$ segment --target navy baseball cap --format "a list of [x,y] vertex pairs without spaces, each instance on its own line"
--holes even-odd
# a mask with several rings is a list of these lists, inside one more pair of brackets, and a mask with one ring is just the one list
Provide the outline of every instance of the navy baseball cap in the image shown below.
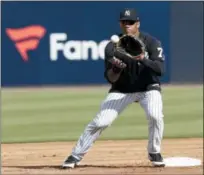
[[120,19],[118,20],[122,21],[127,20],[135,21],[139,21],[139,17],[137,15],[135,10],[133,9],[126,8],[125,10],[124,8],[124,10],[120,12]]

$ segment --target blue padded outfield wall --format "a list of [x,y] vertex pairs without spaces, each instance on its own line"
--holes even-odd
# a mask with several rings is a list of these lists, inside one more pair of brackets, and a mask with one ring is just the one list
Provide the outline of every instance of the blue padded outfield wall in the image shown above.
[[[172,6],[171,2],[79,2],[2,2],[2,17],[1,44],[2,58],[1,62],[2,68],[2,86],[47,85],[98,84],[102,84],[107,83],[103,76],[104,68],[103,54],[104,48],[111,35],[120,32],[118,20],[120,10],[127,7],[135,8],[137,10],[141,20],[141,30],[147,32],[161,40],[163,45],[166,57],[166,73],[161,82],[167,83],[173,81],[171,77],[173,69],[172,60],[172,55],[178,56],[176,49],[171,47],[172,42],[178,42],[172,40],[172,31],[177,29],[172,28],[172,18],[177,18],[172,13]],[[198,54],[200,60],[203,60],[202,48]],[[202,34],[198,33],[198,37]]]

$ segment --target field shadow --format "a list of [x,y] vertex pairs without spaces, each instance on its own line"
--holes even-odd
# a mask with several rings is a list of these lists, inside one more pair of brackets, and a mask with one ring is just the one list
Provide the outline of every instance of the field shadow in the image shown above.
[[[145,165],[92,165],[87,164],[83,165],[79,165],[76,167],[77,169],[84,168],[107,168],[111,169],[118,168],[152,168],[151,166]],[[25,166],[19,165],[21,166],[1,166],[7,168],[11,168],[28,169],[54,169],[63,170],[63,168],[61,166],[57,165],[39,165]]]

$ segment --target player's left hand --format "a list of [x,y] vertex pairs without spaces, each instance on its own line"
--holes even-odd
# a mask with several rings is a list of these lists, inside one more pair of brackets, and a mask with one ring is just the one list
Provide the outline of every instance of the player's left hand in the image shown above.
[[135,60],[143,60],[145,57],[145,46],[143,42],[138,38],[133,36],[125,35],[119,39],[118,45],[117,43],[115,50],[114,55],[115,56],[120,59],[124,58],[125,59],[127,58]]
[[145,57],[145,53],[143,53],[135,57],[134,58],[134,59],[140,61],[144,59]]

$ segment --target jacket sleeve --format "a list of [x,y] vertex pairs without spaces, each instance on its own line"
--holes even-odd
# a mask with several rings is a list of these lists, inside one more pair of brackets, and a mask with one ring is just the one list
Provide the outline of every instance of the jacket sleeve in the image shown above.
[[155,40],[157,39],[152,39],[152,40],[149,45],[148,50],[149,58],[145,57],[144,59],[140,61],[143,65],[149,68],[153,71],[159,76],[162,76],[164,73],[164,63],[165,57],[163,53],[163,48],[160,42],[161,41]]
[[105,58],[104,63],[104,76],[107,81],[112,84],[112,83],[109,78],[108,76],[108,72],[112,67],[112,66],[109,61],[111,59],[114,57],[114,47],[112,42],[110,42],[106,45],[104,53]]

